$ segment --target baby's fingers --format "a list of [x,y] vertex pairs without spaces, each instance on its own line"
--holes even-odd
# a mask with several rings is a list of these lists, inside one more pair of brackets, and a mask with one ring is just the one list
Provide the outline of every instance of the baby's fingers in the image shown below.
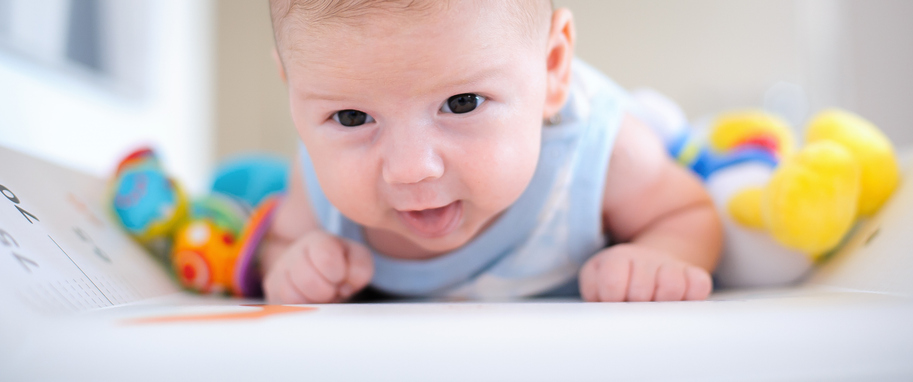
[[685,270],[685,274],[687,289],[684,299],[687,300],[703,300],[708,297],[712,290],[712,279],[707,271],[701,268],[693,266],[688,266]]
[[337,292],[336,286],[325,278],[312,262],[310,256],[302,256],[303,264],[290,269],[294,274],[290,275],[291,286],[301,295],[306,298],[306,303],[324,303],[331,302],[336,298]]
[[275,271],[266,276],[263,287],[266,300],[268,304],[297,304],[309,302],[307,297],[293,285],[293,279],[288,269],[284,268]]
[[347,271],[346,249],[340,239],[323,233],[314,233],[310,239],[309,244],[306,249],[306,254],[312,265],[322,277],[332,284],[337,285],[341,283],[345,280]]
[[666,263],[660,266],[657,271],[656,282],[656,288],[654,296],[654,301],[682,301],[685,295],[687,286],[685,273],[686,269],[680,264],[675,263],[671,264]]
[[353,294],[367,286],[373,276],[374,269],[372,256],[369,250],[363,246],[352,242],[346,242],[346,252],[348,264],[348,270],[345,283],[340,288],[340,297],[346,299],[352,296]]
[[292,288],[288,279],[288,275],[286,270],[278,271],[272,272],[265,277],[263,284],[264,295],[267,303],[272,304],[294,303],[303,302],[305,297],[298,295],[297,291]]
[[629,257],[625,256],[609,256],[609,252],[604,252],[598,260],[596,271],[598,300],[605,302],[619,302],[624,301],[629,292],[629,285],[631,281],[632,269],[633,264]]
[[599,256],[595,256],[585,263],[579,274],[579,288],[581,296],[584,301],[596,302],[600,301],[599,297],[598,282],[599,281],[597,272],[598,266]]
[[643,302],[653,300],[655,290],[658,265],[651,261],[639,260],[641,261],[631,261],[631,273],[627,296],[627,301],[636,302]]

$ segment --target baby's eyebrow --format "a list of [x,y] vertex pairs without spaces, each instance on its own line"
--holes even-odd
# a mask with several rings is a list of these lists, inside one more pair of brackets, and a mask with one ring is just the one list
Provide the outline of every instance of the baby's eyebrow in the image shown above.
[[498,66],[491,66],[475,73],[468,77],[459,78],[455,80],[438,85],[438,88],[452,88],[479,83],[488,80],[497,76],[501,71],[500,65]]
[[[421,94],[426,95],[441,92],[441,89],[455,89],[462,88],[495,78],[502,74],[504,64],[493,64],[485,67],[467,76],[455,78],[451,77],[430,83],[423,84],[421,89],[416,89],[416,94]],[[312,87],[306,87],[298,91],[299,97],[304,100],[338,102],[347,102],[353,100],[353,94],[347,94],[321,91],[317,90]],[[463,89],[453,91],[473,91],[471,90]]]
[[345,101],[351,98],[341,94],[323,93],[305,90],[300,92],[301,98],[311,100],[337,101]]

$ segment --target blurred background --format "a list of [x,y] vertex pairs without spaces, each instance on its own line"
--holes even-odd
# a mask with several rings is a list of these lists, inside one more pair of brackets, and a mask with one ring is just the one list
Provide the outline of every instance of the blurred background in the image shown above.
[[[272,38],[266,0],[0,0],[0,145],[11,147],[101,176],[108,176],[122,155],[142,144],[158,147],[169,169],[195,192],[205,189],[211,168],[218,160],[239,152],[267,151],[291,158],[297,139],[289,115],[286,94],[271,57]],[[799,126],[813,112],[829,106],[845,107],[866,117],[882,128],[898,147],[913,145],[913,0],[555,0],[555,5],[574,10],[578,35],[577,54],[628,88],[653,87],[678,101],[693,120],[725,109],[770,106]]]

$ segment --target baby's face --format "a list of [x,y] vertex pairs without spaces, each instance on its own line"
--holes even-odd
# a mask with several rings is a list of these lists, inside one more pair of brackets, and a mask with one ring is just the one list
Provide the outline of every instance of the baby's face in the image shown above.
[[510,30],[507,12],[488,0],[452,2],[450,8],[405,16],[391,16],[385,13],[360,17],[356,26],[327,24],[318,35],[290,32],[281,48],[287,74],[293,121],[312,158],[320,184],[330,201],[346,216],[365,227],[369,238],[385,237],[384,241],[414,247],[412,256],[419,257],[452,250],[471,240],[521,195],[534,173],[539,153],[546,84],[545,40],[535,42],[527,33]]

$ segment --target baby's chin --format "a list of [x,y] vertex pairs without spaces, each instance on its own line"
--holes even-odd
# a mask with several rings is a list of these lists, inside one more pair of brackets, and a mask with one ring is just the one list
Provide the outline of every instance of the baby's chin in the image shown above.
[[439,239],[429,239],[419,238],[416,240],[410,240],[415,246],[421,249],[421,253],[416,253],[417,257],[414,258],[428,259],[437,257],[456,250],[460,248],[471,240],[471,236],[467,239],[450,239],[450,240],[438,238]]
[[392,250],[388,255],[395,257],[422,259],[434,258],[461,248],[472,240],[478,232],[465,227],[460,227],[446,235],[435,237],[427,237],[414,234],[410,232],[405,232],[397,233],[407,245],[399,245],[397,249]]
[[462,219],[452,230],[442,235],[427,235],[423,233],[418,233],[401,222],[394,228],[389,226],[385,227],[365,227],[366,237],[370,246],[389,257],[405,259],[430,259],[461,248],[477,236],[489,224],[470,224]]
[[461,220],[457,226],[450,232],[445,235],[433,237],[429,237],[421,235],[417,235],[409,230],[402,235],[404,239],[409,241],[416,249],[420,249],[423,254],[422,258],[432,258],[459,249],[474,239],[483,232],[501,215],[499,213],[480,222]]

